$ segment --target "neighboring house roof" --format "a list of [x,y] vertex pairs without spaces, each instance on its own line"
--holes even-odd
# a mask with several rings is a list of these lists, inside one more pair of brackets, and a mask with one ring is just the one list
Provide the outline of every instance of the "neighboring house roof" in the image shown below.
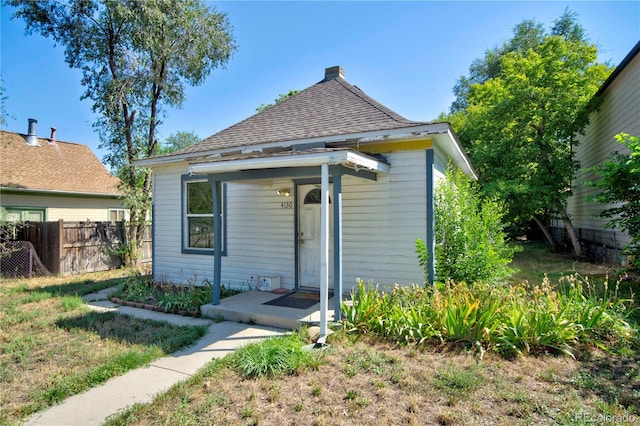
[[118,178],[110,174],[104,166],[86,145],[58,141],[42,138],[37,138],[40,146],[33,146],[26,143],[27,135],[5,131],[0,131],[0,188],[13,190],[57,192],[89,195],[102,195],[119,196],[118,188],[120,182]]
[[603,93],[609,86],[618,76],[634,58],[636,55],[640,54],[640,40],[626,56],[622,61],[610,75],[607,79],[602,85],[596,93],[596,96],[601,96]]
[[418,126],[429,123],[408,120],[374,100],[357,87],[347,82],[340,67],[333,67],[326,70],[325,78],[316,84],[246,119],[223,130],[186,149],[176,153],[196,153],[227,148],[297,140],[374,131],[398,129]]

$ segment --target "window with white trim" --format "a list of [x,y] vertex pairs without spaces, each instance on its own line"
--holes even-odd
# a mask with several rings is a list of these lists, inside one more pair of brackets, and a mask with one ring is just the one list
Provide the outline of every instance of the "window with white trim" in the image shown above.
[[109,218],[110,222],[114,222],[123,221],[125,218],[125,210],[123,209],[109,209]]
[[[213,194],[212,185],[206,180],[193,180],[185,179],[183,189],[183,210],[184,214],[183,223],[183,252],[194,253],[212,254],[215,242],[214,234],[213,211]],[[224,224],[225,219],[224,210],[224,199],[222,191],[217,194],[221,207],[221,215],[223,236],[222,241],[222,251],[225,251]]]

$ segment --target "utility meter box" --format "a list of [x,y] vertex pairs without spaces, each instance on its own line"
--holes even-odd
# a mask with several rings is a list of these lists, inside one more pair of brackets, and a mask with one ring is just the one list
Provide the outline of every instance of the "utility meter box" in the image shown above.
[[263,291],[271,291],[275,289],[280,288],[280,276],[260,276],[258,282],[258,290]]

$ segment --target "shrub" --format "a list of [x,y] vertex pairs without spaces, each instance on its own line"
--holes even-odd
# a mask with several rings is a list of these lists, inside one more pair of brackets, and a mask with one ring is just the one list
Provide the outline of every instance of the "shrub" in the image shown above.
[[144,302],[154,299],[154,287],[148,278],[138,273],[136,273],[125,281],[121,290],[122,298],[129,301]]
[[[462,171],[450,169],[443,180],[438,184],[435,194],[435,263],[437,279],[442,282],[450,280],[457,282],[477,282],[496,283],[513,274],[514,270],[508,267],[512,260],[515,249],[507,243],[502,222],[504,211],[501,205],[495,200],[481,198],[478,191]],[[423,241],[417,239],[416,248],[420,264],[426,272],[427,260],[430,255]]]

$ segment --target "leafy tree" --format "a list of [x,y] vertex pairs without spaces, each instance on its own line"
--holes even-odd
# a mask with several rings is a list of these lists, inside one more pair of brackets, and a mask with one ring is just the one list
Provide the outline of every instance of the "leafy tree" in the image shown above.
[[[512,52],[525,52],[541,44],[546,37],[544,26],[532,19],[521,21],[513,30],[513,37],[501,46],[486,50],[484,57],[474,60],[470,66],[468,76],[461,76],[454,86],[453,91],[455,98],[450,107],[450,115],[467,109],[471,87],[475,84],[482,84],[491,79],[499,76],[501,69],[501,57]],[[587,41],[582,27],[576,23],[576,14],[567,9],[553,25],[550,34],[560,36],[568,40],[577,41]]]
[[289,90],[289,92],[284,94],[280,94],[274,101],[274,103],[262,104],[258,107],[256,109],[257,112],[261,112],[276,104],[281,102],[288,98],[293,96],[300,92],[300,90]]
[[83,97],[93,100],[93,109],[99,117],[94,124],[101,138],[101,146],[109,151],[106,159],[113,169],[123,171],[123,190],[133,226],[129,229],[128,238],[132,251],[136,251],[136,241],[140,240],[150,205],[151,178],[149,170],[136,167],[135,160],[156,154],[158,150],[157,130],[166,107],[180,107],[185,98],[184,85],[200,85],[214,68],[225,65],[236,47],[226,15],[206,6],[202,0],[69,0],[65,2],[53,0],[8,0],[8,4],[16,8],[15,16],[25,19],[28,33],[36,32],[64,46],[66,63],[82,71]]
[[166,138],[164,142],[158,149],[157,154],[166,154],[175,152],[189,147],[199,142],[202,139],[192,131],[190,132],[182,131],[178,131],[170,135]]
[[562,219],[569,234],[576,255],[581,255],[581,247],[565,208],[566,200],[571,193],[572,183],[578,165],[571,153],[576,144],[575,135],[583,131],[588,122],[588,114],[598,105],[593,96],[612,69],[597,62],[597,47],[585,40],[582,28],[575,20],[575,15],[565,11],[549,33],[540,33],[541,27],[529,20],[517,27],[516,34],[526,34],[507,43],[496,59],[491,55],[492,73],[479,73],[479,83],[470,85],[464,108],[453,114],[453,119],[462,125],[458,133],[480,175],[480,182],[486,194],[491,197],[498,197],[506,203],[509,222],[527,222],[532,219],[539,225],[551,243],[556,244],[547,228],[545,217],[556,214]]
[[[483,199],[478,189],[461,171],[450,168],[445,175],[445,179],[439,182],[435,192],[435,234],[436,239],[435,260],[437,279],[442,282],[449,280],[471,283],[477,282],[496,283],[513,274],[514,270],[507,266],[513,261],[514,250],[506,241],[502,220],[504,215],[503,207],[497,200]],[[429,254],[423,241],[417,239],[416,246],[420,265],[425,271],[425,279],[427,274],[426,268]]]
[[636,136],[631,136],[625,133],[615,135],[618,142],[627,146],[630,150],[630,154],[622,154],[616,151],[612,153],[607,161],[589,169],[595,172],[599,179],[585,183],[600,190],[598,194],[587,199],[608,205],[598,216],[611,219],[607,226],[611,228],[618,227],[628,233],[632,241],[632,245],[627,248],[628,253],[635,257],[634,267],[640,268],[640,138]]

